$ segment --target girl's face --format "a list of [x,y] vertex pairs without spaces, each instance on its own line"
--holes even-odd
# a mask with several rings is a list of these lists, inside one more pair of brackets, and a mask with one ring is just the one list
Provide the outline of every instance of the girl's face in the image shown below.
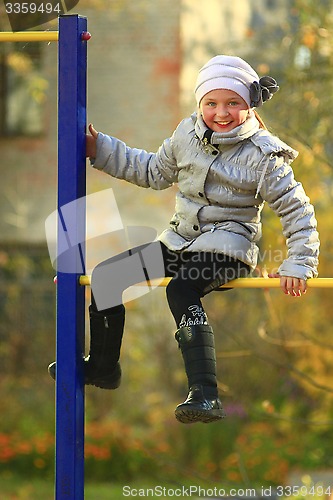
[[200,103],[200,110],[204,121],[209,128],[215,132],[228,132],[245,122],[249,113],[249,107],[242,97],[233,91],[225,89],[218,89],[216,90],[212,90],[203,97]]

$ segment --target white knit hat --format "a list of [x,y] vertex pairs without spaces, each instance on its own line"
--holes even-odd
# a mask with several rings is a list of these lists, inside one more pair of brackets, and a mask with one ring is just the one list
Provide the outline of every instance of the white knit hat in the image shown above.
[[209,60],[200,70],[198,76],[195,89],[195,95],[198,107],[202,98],[210,91],[218,89],[223,89],[232,90],[242,97],[249,107],[251,107],[250,88],[251,84],[255,82],[259,82],[259,76],[251,66],[241,58],[232,56],[222,55],[218,55]]

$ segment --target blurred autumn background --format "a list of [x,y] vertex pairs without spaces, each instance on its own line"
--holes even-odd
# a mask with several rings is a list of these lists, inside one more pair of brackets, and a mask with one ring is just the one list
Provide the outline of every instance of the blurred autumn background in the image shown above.
[[[310,289],[302,299],[287,298],[278,290],[236,290],[215,293],[203,299],[216,335],[220,391],[228,416],[224,423],[208,425],[182,426],[174,420],[173,409],[186,395],[186,382],[180,354],[173,336],[175,328],[165,301],[165,289],[158,289],[129,304],[122,358],[124,377],[120,390],[110,392],[86,387],[86,482],[117,484],[146,483],[194,484],[251,487],[303,484],[306,478],[333,484],[333,384],[332,289]],[[90,0],[81,0],[75,11],[88,17],[88,27],[93,36],[88,45],[88,118],[97,129],[119,137],[132,146],[154,151],[170,135],[181,118],[194,110],[193,88],[198,68],[218,52],[238,55],[248,60],[260,75],[269,74],[277,79],[282,89],[260,113],[270,130],[300,152],[293,169],[316,208],[321,240],[320,277],[333,277],[333,219],[331,213],[333,170],[333,5],[329,0],[205,0]],[[56,206],[57,152],[57,48],[55,43],[0,43],[0,143],[1,161],[0,207],[0,490],[4,493],[8,480],[16,483],[16,498],[35,498],[29,481],[42,480],[52,485],[54,473],[54,385],[45,368],[55,355],[55,286],[44,233],[44,221]],[[141,225],[163,230],[173,212],[174,188],[158,193],[130,186],[94,171],[87,165],[88,191],[92,193],[112,186],[124,225]],[[264,229],[257,275],[276,270],[286,251],[279,220],[266,208],[263,214]],[[91,266],[112,253],[112,249],[86,243]],[[111,215],[102,206],[95,222]],[[2,12],[0,28],[3,32],[10,29]],[[56,22],[38,29],[57,29]]]

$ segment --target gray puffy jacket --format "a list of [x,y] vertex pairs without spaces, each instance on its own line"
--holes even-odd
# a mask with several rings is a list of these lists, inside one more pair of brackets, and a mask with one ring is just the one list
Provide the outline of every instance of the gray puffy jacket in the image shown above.
[[265,200],[280,218],[288,249],[288,255],[279,268],[280,275],[289,276],[305,279],[317,276],[319,243],[314,210],[300,183],[295,180],[290,164],[297,157],[297,152],[265,130],[260,129],[254,115],[230,134],[214,134],[209,142],[205,134],[206,130],[195,114],[180,123],[171,138],[165,140],[156,154],[130,147],[118,139],[99,133],[97,141],[97,156],[92,162],[94,167],[116,177],[143,187],[162,190],[178,182],[175,213],[169,227],[157,238],[174,251],[210,251],[223,253],[241,260],[254,269],[257,264],[259,250],[256,243],[261,237],[261,213]]

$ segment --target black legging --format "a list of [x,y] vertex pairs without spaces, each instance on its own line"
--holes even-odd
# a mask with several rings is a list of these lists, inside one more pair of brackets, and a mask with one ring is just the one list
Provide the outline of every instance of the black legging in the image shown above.
[[208,293],[233,279],[246,276],[249,271],[249,266],[242,262],[226,255],[212,252],[191,252],[185,251],[177,252],[170,250],[161,242],[157,241],[152,243],[136,247],[100,263],[94,269],[92,275],[92,305],[100,311],[109,311],[122,304],[122,293],[130,286],[145,281],[149,284],[149,280],[165,277],[172,277],[166,289],[168,304],[176,322],[177,327],[198,324],[203,324],[208,321],[200,299]]

